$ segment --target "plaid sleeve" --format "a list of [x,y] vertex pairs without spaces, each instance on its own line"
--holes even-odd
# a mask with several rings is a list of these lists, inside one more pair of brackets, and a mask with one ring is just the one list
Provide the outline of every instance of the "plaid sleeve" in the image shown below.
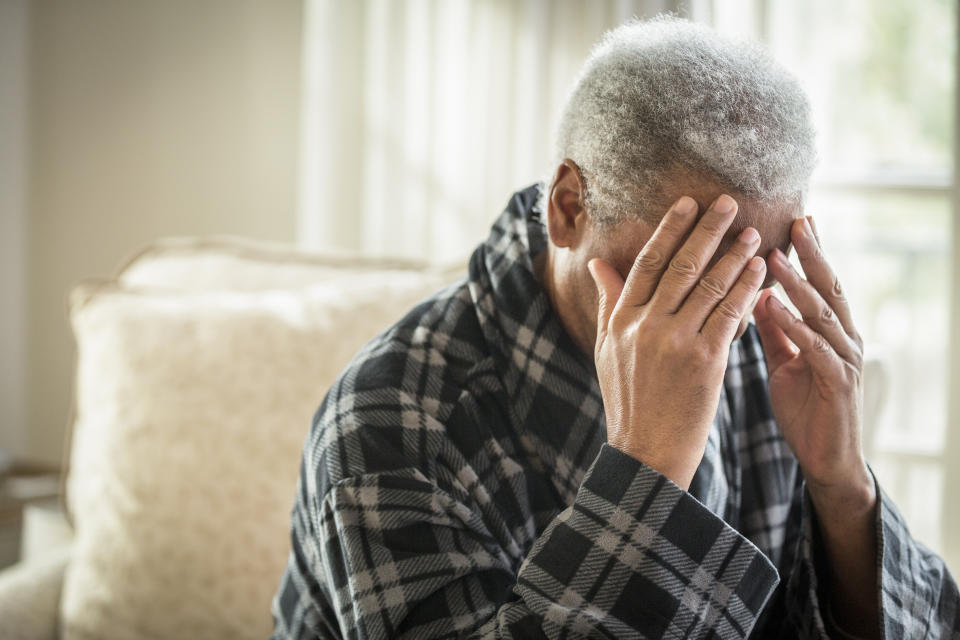
[[[880,577],[877,596],[881,605],[882,627],[885,638],[946,638],[960,640],[960,594],[955,580],[940,557],[913,539],[902,516],[891,499],[877,483],[878,504],[876,521],[878,540]],[[824,567],[825,559],[814,534],[815,514],[809,495],[804,490],[800,548],[795,567],[787,581],[788,610],[800,638],[846,637],[834,625],[829,610],[819,601],[822,589],[818,588],[817,569]]]
[[421,638],[474,636],[487,638],[630,637],[739,638],[747,636],[779,579],[773,565],[753,544],[664,476],[605,443],[584,477],[574,502],[549,524],[518,567],[513,554],[499,545],[478,514],[414,470],[366,475],[340,480],[319,504],[314,552],[296,544],[275,605],[276,637]]

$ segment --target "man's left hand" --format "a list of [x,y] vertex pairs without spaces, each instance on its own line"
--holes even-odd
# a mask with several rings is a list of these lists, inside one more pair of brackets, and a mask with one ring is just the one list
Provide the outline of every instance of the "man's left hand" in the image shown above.
[[807,218],[799,218],[792,226],[791,237],[807,280],[797,273],[782,250],[776,249],[767,258],[769,273],[777,279],[803,318],[798,318],[781,303],[771,291],[763,291],[754,313],[767,358],[772,407],[778,424],[797,458],[811,492],[826,498],[835,497],[844,501],[863,495],[868,485],[872,493],[873,483],[861,453],[861,438],[863,343],[854,326],[850,310],[838,280],[826,261],[817,238]]
[[863,637],[879,637],[879,613],[877,593],[877,541],[875,525],[877,498],[875,485],[861,452],[863,343],[854,326],[850,310],[835,273],[827,263],[809,218],[801,218],[794,221],[790,235],[806,278],[796,272],[783,252],[776,248],[767,258],[768,272],[777,279],[803,318],[798,318],[769,291],[764,291],[753,313],[767,358],[770,396],[775,419],[799,463],[817,516],[827,553],[831,589],[830,607],[840,628]]

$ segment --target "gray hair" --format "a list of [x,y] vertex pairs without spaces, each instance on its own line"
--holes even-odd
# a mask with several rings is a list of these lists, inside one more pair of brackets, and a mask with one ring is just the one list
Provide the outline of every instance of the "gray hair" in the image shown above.
[[[807,99],[797,81],[758,45],[726,39],[707,27],[667,15],[644,21],[632,21],[606,33],[590,54],[564,106],[555,139],[554,169],[567,157],[577,162],[586,183],[586,208],[600,225],[619,223],[629,219],[657,220],[663,215],[664,180],[677,174],[709,179],[762,203],[802,202],[815,162],[814,133]],[[548,180],[540,203],[543,212],[551,185]]]

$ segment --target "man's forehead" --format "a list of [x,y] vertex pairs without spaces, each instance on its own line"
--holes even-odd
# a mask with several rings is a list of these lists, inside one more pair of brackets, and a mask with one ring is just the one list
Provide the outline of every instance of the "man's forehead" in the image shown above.
[[781,246],[784,242],[789,242],[790,230],[793,218],[761,219],[755,220],[741,219],[739,214],[725,233],[722,242],[726,244],[732,244],[745,229],[752,227],[757,230],[761,237],[761,241],[763,245]]
[[711,204],[722,194],[727,194],[737,202],[738,210],[735,218],[725,235],[724,241],[733,240],[748,227],[756,228],[763,239],[789,239],[789,232],[792,221],[802,215],[802,204],[796,200],[778,201],[746,196],[713,176],[676,167],[667,172],[668,179],[661,186],[661,196],[665,199],[661,211],[666,212],[673,203],[684,195],[691,197],[698,203],[700,216],[704,214]]
[[[742,203],[738,200],[738,213],[725,233],[717,250],[708,267],[712,267],[729,249],[742,231],[749,227],[755,228],[761,236],[761,242],[756,254],[765,259],[774,248],[778,248],[785,253],[789,253],[790,245],[790,232],[794,218],[801,216],[802,209],[798,206],[758,206],[752,203]],[[775,283],[768,274],[763,286],[767,287]]]
[[[749,227],[756,229],[761,236],[762,246],[769,250],[775,247],[785,248],[789,243],[791,226],[794,220],[802,215],[802,209],[797,203],[764,203],[740,197],[735,194],[730,194],[737,201],[738,209],[736,216],[724,235],[722,242],[725,247],[733,243],[740,234]],[[713,201],[712,199],[706,202],[699,202],[701,216]]]

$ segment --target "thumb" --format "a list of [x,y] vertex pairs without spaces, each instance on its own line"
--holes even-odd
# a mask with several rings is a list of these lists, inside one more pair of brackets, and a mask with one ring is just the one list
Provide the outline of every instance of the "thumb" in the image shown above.
[[624,287],[624,281],[614,268],[603,259],[596,258],[589,261],[587,266],[597,288],[598,298],[597,339],[599,343],[606,334],[610,317]]

